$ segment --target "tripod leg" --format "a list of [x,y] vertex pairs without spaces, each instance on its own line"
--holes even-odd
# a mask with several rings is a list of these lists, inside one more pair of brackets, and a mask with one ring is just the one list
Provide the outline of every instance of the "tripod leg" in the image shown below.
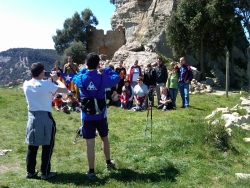
[[152,106],[151,109],[151,121],[150,122],[151,126],[150,130],[151,138],[150,146],[152,146]]
[[144,143],[143,146],[144,144],[143,148],[145,145],[145,140],[147,127],[148,122],[149,110],[147,112],[146,123],[144,131]]
[[76,135],[74,139],[73,144],[76,144],[76,139],[78,135],[76,132]]

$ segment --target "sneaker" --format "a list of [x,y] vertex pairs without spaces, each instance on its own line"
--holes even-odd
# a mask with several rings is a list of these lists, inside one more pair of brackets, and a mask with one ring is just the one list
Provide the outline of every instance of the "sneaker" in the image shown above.
[[96,173],[90,173],[88,172],[85,174],[89,179],[94,180],[97,178],[95,174]]
[[110,164],[106,164],[107,171],[108,170],[115,169],[115,164],[111,162]]
[[37,171],[33,173],[31,173],[27,172],[26,174],[26,178],[33,178],[37,177],[38,171]]
[[47,176],[43,175],[41,175],[41,179],[44,180],[46,180],[52,178],[57,175],[57,172],[50,172]]

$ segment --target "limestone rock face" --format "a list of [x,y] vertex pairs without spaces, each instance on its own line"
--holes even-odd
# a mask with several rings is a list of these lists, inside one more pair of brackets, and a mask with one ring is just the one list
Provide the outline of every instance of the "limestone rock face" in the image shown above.
[[170,13],[173,9],[176,3],[175,0],[163,0],[165,1],[159,0],[116,0],[117,7],[111,19],[112,30],[121,26],[125,28],[125,32],[126,44],[131,43],[135,41],[138,41],[148,49],[149,47],[149,51],[156,51],[161,53],[168,57],[172,57],[172,52],[168,47],[166,41],[166,32],[165,34],[166,20],[170,17]]
[[[125,49],[123,50],[119,50],[114,54],[114,58],[112,60],[113,64],[116,66],[119,61],[122,60],[123,60],[123,64],[126,69],[127,69],[136,61],[134,60],[138,60],[138,64],[142,67],[143,71],[144,69],[148,63],[154,64],[152,63],[156,62],[157,57],[158,57],[156,53],[152,52],[148,52],[142,51],[137,52],[131,51]],[[126,47],[122,47],[120,48],[124,48]]]

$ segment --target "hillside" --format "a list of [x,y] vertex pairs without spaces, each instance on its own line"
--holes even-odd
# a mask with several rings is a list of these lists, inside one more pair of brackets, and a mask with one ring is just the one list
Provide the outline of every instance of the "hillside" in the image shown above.
[[47,49],[41,49],[21,48],[13,48],[6,51],[0,52],[0,85],[3,85],[8,83],[11,81],[19,79],[28,79],[32,76],[30,76],[29,68],[31,64],[38,61],[44,64],[45,65],[45,69],[50,70],[53,68],[53,64],[55,60],[59,60],[62,58],[58,55],[57,55],[55,50]]

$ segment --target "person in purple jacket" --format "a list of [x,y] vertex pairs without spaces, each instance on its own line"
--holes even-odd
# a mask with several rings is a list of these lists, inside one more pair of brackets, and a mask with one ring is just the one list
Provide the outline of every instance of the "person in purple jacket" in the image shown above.
[[186,58],[182,57],[180,59],[180,66],[178,70],[178,86],[182,100],[182,108],[188,108],[189,106],[189,84],[192,79],[193,79],[193,76],[191,68],[186,64],[185,59]]
[[87,68],[81,69],[77,75],[73,78],[73,82],[79,87],[80,91],[80,97],[81,105],[82,113],[81,111],[82,125],[82,136],[86,139],[87,147],[87,155],[89,167],[89,170],[86,174],[87,177],[91,179],[95,179],[96,177],[94,169],[95,153],[94,149],[95,145],[95,135],[97,130],[101,138],[102,142],[102,146],[106,160],[106,166],[107,170],[114,168],[114,164],[110,161],[110,149],[108,137],[107,109],[105,95],[105,88],[110,88],[118,84],[120,80],[120,76],[114,71],[108,67],[104,68],[101,72],[97,70],[100,66],[99,63],[100,59],[98,55],[92,52],[87,55],[86,62]]

